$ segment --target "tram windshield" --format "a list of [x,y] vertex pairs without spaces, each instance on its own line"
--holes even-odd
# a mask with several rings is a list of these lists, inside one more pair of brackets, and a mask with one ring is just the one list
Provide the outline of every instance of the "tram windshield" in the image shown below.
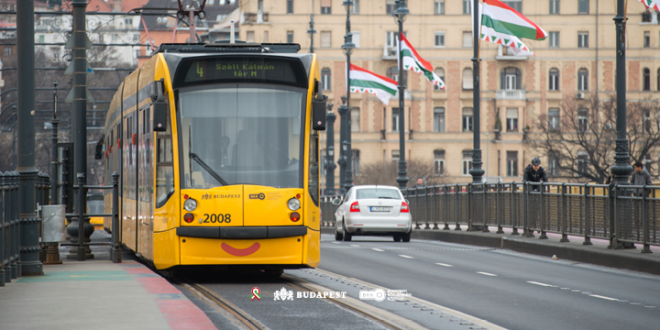
[[302,137],[302,118],[306,101],[306,90],[301,88],[254,84],[223,84],[205,88],[188,88],[180,90],[178,107],[179,127],[183,166],[183,187],[188,188],[208,188],[236,184],[249,184],[285,188],[302,187]]

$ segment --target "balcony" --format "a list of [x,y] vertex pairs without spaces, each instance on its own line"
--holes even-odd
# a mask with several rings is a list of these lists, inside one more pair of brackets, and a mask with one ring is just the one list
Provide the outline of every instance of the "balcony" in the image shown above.
[[261,24],[269,21],[269,15],[268,13],[264,13],[260,11],[256,13],[245,13],[245,21],[243,21],[247,24],[252,24],[256,23],[257,24]]
[[526,98],[526,91],[522,90],[500,90],[496,91],[496,99],[499,100],[525,100]]
[[516,55],[514,51],[510,47],[499,45],[498,48],[498,52],[495,59],[500,60],[519,61],[528,59],[528,55]]
[[385,60],[395,60],[397,59],[396,52],[396,46],[385,45],[384,47],[382,59]]

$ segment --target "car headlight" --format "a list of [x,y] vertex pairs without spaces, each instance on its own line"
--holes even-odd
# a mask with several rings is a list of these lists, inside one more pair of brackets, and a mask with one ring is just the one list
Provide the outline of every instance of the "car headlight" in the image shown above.
[[190,198],[184,202],[184,209],[190,212],[194,211],[197,207],[197,203],[194,199]]
[[292,211],[296,211],[296,210],[300,209],[301,203],[300,205],[300,200],[299,200],[295,198],[291,198],[287,203],[288,208]]

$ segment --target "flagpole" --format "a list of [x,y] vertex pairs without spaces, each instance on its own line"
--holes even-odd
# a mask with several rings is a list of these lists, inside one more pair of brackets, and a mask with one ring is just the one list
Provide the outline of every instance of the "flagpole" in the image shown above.
[[480,31],[479,18],[479,0],[473,0],[473,13],[474,17],[473,22],[473,35],[474,39],[473,46],[473,92],[473,144],[472,167],[469,171],[473,178],[473,184],[481,184],[484,171],[482,168],[482,159],[480,145],[480,78],[479,80],[480,73],[479,64],[480,36],[478,32]]

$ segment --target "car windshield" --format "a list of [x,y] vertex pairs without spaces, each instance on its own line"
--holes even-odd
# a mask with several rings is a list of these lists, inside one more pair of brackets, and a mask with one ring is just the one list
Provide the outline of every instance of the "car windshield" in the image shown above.
[[250,184],[284,188],[301,187],[301,124],[305,101],[304,89],[278,86],[255,84],[228,84],[213,86],[205,89],[195,88],[182,89],[179,94],[178,115],[184,178],[183,186],[187,188],[206,188],[236,184]]
[[394,189],[380,188],[364,188],[356,191],[356,199],[401,199],[400,195],[398,191]]

